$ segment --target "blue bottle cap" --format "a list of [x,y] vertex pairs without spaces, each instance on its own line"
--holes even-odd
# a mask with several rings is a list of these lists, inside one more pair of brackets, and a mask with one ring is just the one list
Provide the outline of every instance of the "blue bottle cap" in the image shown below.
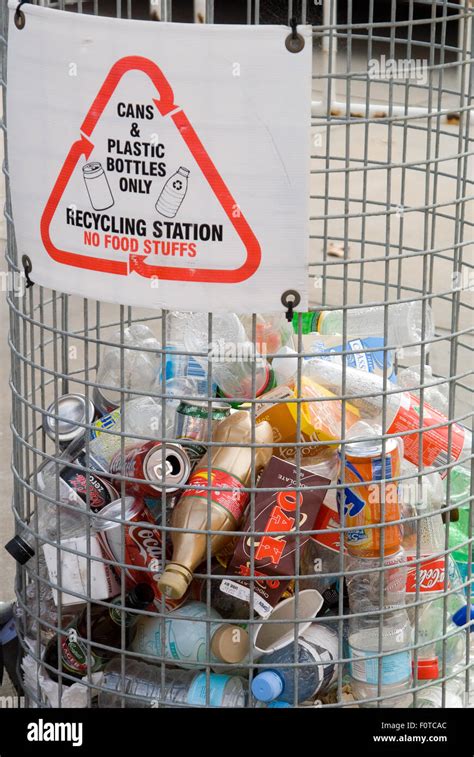
[[282,701],[272,701],[268,704],[268,708],[292,708],[292,707],[289,703]]
[[269,702],[277,698],[283,691],[284,686],[282,678],[275,670],[268,670],[260,673],[253,679],[251,687],[253,694],[258,701]]
[[[452,617],[453,622],[458,626],[465,626],[468,622],[468,610],[467,606],[465,606],[456,611]],[[470,605],[470,616],[469,620],[471,624],[470,627],[470,631],[474,633],[474,623],[473,625],[474,617],[474,605]]]

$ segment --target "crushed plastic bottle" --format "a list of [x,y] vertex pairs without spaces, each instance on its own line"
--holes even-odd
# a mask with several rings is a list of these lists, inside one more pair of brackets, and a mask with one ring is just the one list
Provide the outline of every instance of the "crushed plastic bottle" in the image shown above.
[[124,701],[125,707],[142,708],[156,707],[163,705],[170,707],[177,705],[192,707],[245,707],[247,699],[247,681],[237,676],[222,675],[211,673],[207,679],[206,672],[197,672],[182,670],[167,670],[163,683],[161,668],[141,662],[132,660],[125,660],[125,672],[122,676],[122,661],[118,658],[109,662],[105,669],[99,693],[99,708],[121,707]]

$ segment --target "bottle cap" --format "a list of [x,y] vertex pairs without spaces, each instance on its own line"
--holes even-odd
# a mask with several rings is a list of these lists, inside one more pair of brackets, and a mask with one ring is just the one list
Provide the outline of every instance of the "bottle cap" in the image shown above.
[[[419,680],[437,679],[439,675],[439,662],[437,657],[436,658],[418,660],[417,665],[417,676]],[[414,669],[414,662],[413,667]]]
[[292,707],[289,703],[281,701],[273,701],[268,704],[268,708],[290,708]]
[[251,687],[253,694],[258,701],[269,702],[277,698],[283,691],[284,687],[282,677],[274,670],[267,670],[260,673],[253,679]]
[[34,556],[35,552],[26,541],[19,536],[14,536],[5,546],[6,551],[21,565],[25,564]]
[[211,651],[213,655],[223,662],[230,663],[238,663],[245,659],[249,651],[249,639],[247,631],[235,625],[223,625],[212,635],[211,647]]
[[192,579],[192,573],[183,566],[176,563],[170,563],[166,568],[158,583],[159,590],[168,598],[175,599],[179,599],[184,596]]
[[470,611],[470,616],[468,622],[468,609],[467,605],[462,607],[453,614],[452,619],[454,623],[458,626],[463,626],[470,622],[470,631],[474,633],[474,623],[471,621],[474,621],[474,606],[471,604]]

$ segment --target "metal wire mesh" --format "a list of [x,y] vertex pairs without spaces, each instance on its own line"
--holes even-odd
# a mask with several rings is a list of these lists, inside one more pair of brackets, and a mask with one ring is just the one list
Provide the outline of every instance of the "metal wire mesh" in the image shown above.
[[[324,314],[339,310],[342,346],[352,337],[350,321],[360,307],[377,306],[384,342],[380,386],[372,392],[352,384],[345,358],[340,363],[340,386],[329,399],[319,396],[316,405],[340,402],[340,439],[305,438],[305,358],[322,356],[321,348],[307,350],[301,316],[296,323],[295,427],[293,441],[281,443],[282,454],[292,454],[297,471],[295,493],[300,493],[309,448],[317,463],[325,451],[340,445],[340,475],[332,478],[327,497],[345,502],[349,417],[354,410],[376,401],[381,429],[371,437],[382,443],[381,500],[380,549],[383,555],[388,523],[386,492],[390,483],[404,484],[412,498],[412,508],[398,518],[414,545],[415,589],[406,599],[412,630],[398,650],[408,652],[415,672],[402,692],[416,707],[433,681],[419,676],[418,656],[423,648],[422,615],[432,596],[421,588],[423,527],[431,519],[444,517],[444,545],[436,554],[444,566],[443,586],[436,596],[442,610],[434,639],[439,655],[440,706],[449,706],[450,682],[460,680],[469,695],[470,648],[469,627],[450,624],[450,600],[461,588],[453,578],[454,552],[465,549],[465,570],[460,583],[469,611],[472,576],[472,489],[454,493],[453,424],[469,427],[472,416],[472,239],[472,17],[471,2],[394,2],[380,3],[294,2],[179,2],[63,2],[41,3],[62,10],[121,17],[209,23],[288,23],[290,18],[312,24],[314,44],[311,193],[311,300],[314,310]],[[46,644],[55,644],[57,661],[72,613],[84,610],[84,626],[79,636],[89,673],[97,656],[119,655],[122,692],[114,706],[137,706],[136,699],[124,693],[127,660],[143,659],[155,665],[156,684],[147,706],[172,706],[163,693],[175,661],[166,654],[163,620],[180,614],[166,609],[164,597],[153,610],[134,611],[161,620],[161,649],[152,656],[126,649],[127,550],[123,525],[119,559],[91,552],[98,517],[91,511],[91,490],[86,488],[83,550],[62,545],[57,554],[55,580],[45,568],[41,545],[56,545],[65,534],[64,519],[78,507],[60,497],[60,476],[65,460],[58,433],[51,439],[44,431],[45,414],[64,394],[77,393],[97,402],[97,390],[116,391],[96,374],[107,347],[118,348],[121,424],[103,434],[119,435],[122,454],[130,437],[146,442],[148,436],[125,430],[130,390],[125,387],[129,355],[148,349],[126,342],[126,329],[136,323],[148,325],[161,346],[147,351],[160,364],[154,389],[133,389],[133,396],[154,396],[164,419],[178,400],[194,400],[186,392],[169,395],[166,377],[171,312],[149,312],[72,297],[34,285],[21,297],[9,293],[14,494],[13,510],[18,532],[35,536],[35,555],[17,573],[18,623],[24,651],[30,662],[24,688],[29,705],[48,706],[54,702],[45,692],[44,678],[57,678],[57,702],[65,707],[69,684],[78,680],[63,664],[51,665],[43,658]],[[289,583],[288,595],[293,596],[293,658],[280,666],[293,672],[294,691],[311,663],[298,660],[298,637],[303,620],[334,630],[337,636],[333,687],[303,703],[295,692],[290,706],[397,706],[401,691],[383,688],[382,665],[387,653],[384,631],[393,608],[386,604],[387,578],[374,583],[379,607],[374,614],[378,639],[369,654],[377,672],[373,689],[354,702],[350,697],[348,622],[368,612],[348,607],[344,585],[365,572],[339,548],[316,574],[308,571],[302,541],[328,532],[306,526],[275,535],[295,537],[294,569],[278,578]],[[233,398],[245,403],[251,419],[250,439],[226,445],[252,451],[247,485],[250,551],[248,575],[240,578],[252,588],[246,617],[227,615],[223,624],[245,623],[250,639],[249,658],[231,664],[215,662],[210,651],[216,589],[227,576],[229,550],[217,562],[212,552],[211,506],[214,487],[207,485],[207,524],[199,533],[207,536],[202,561],[194,574],[200,600],[205,603],[206,643],[203,659],[188,666],[206,675],[202,706],[211,706],[211,674],[230,671],[249,682],[269,664],[254,649],[259,624],[283,625],[284,619],[264,620],[254,613],[256,547],[265,534],[255,526],[259,475],[256,450],[275,446],[257,441],[257,415],[274,401],[258,394],[257,360],[254,356],[246,396]],[[393,406],[403,387],[390,381],[390,357],[395,347],[394,365],[399,377],[402,372],[419,402],[419,425],[403,438],[417,434],[417,466],[410,471],[388,472]],[[107,598],[90,601],[96,564],[113,565],[119,580],[120,649],[91,637],[95,611],[112,606]],[[443,396],[447,440],[444,452],[430,468],[423,463],[424,402],[437,390]],[[84,592],[73,592],[75,604],[65,603],[62,551],[85,558]],[[395,320],[401,321],[413,302],[419,304],[420,338],[393,343],[393,303],[404,303]],[[170,525],[168,486],[162,485],[153,509],[161,530],[163,561],[176,526]],[[332,611],[314,619],[299,597],[310,586],[333,590]],[[427,516],[423,508],[423,484],[434,469],[446,477],[444,494]],[[7,197],[5,212],[8,229],[7,258],[11,274],[21,276],[21,256],[16,248],[5,162]],[[118,487],[121,503],[116,521],[126,523],[126,495],[134,478],[123,466],[118,473],[101,472],[101,477]],[[212,439],[211,413],[215,403],[213,363],[210,359],[203,398],[208,410],[206,449],[227,446]],[[69,462],[74,470],[93,475],[90,432],[94,430],[91,418],[78,424],[85,429],[85,459]],[[38,485],[38,470],[48,461],[55,471],[55,491],[44,492]],[[82,677],[83,706],[93,706],[100,680]],[[465,541],[454,545],[450,535],[460,511],[467,521]],[[40,528],[38,516],[46,499],[54,516],[48,536]],[[2,85],[6,88],[7,13],[2,13]],[[352,531],[342,508],[336,532],[342,545]],[[412,62],[400,77],[388,73],[387,60]],[[259,321],[255,314],[246,328],[253,345],[259,342]],[[209,313],[204,342],[212,346],[216,317]],[[391,565],[381,559],[368,573],[389,576]],[[460,638],[463,652],[454,669],[450,662],[451,649]],[[175,354],[208,359],[207,352],[180,347]],[[155,434],[158,442],[180,443],[175,431]],[[459,461],[468,467],[472,453],[466,446]],[[296,497],[295,521],[300,524],[300,498]],[[376,349],[358,346],[356,357]],[[437,326],[433,334],[429,328],[430,311]],[[255,698],[249,695],[245,706],[257,707]],[[8,141],[8,113],[2,129]],[[266,356],[270,363],[277,353],[270,349]],[[180,493],[194,488],[181,483]],[[239,528],[226,533],[239,538]]]

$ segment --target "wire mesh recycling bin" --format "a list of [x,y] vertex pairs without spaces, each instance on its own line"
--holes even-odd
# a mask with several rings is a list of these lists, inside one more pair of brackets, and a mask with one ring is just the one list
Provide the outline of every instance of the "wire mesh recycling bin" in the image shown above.
[[[26,701],[30,706],[119,707],[468,707],[471,701],[472,462],[472,155],[472,4],[466,2],[346,3],[241,2],[215,3],[161,2],[150,10],[161,21],[266,24],[310,23],[313,31],[310,312],[245,315],[175,311],[149,311],[80,298],[33,284],[21,296],[9,291],[15,538],[6,546],[17,562],[17,615]],[[100,3],[48,3],[55,11],[147,18],[147,3]],[[22,277],[24,250],[16,248],[6,163],[7,259],[11,275]],[[7,12],[3,13],[3,85],[7,89]],[[8,111],[3,130],[8,141]]]

